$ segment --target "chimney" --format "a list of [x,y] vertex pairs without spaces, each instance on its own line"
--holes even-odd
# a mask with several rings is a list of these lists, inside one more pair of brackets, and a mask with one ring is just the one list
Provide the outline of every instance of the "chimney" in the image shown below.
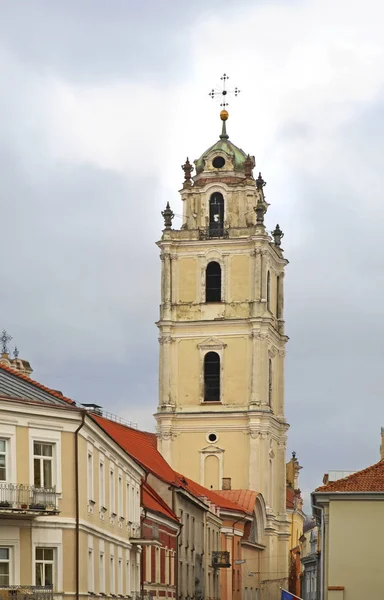
[[231,478],[229,477],[226,477],[222,478],[222,490],[231,490]]

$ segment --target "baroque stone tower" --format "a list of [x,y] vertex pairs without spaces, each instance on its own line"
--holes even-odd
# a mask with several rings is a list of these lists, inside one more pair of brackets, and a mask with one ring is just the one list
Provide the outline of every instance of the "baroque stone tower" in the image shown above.
[[265,182],[260,174],[254,179],[255,159],[230,142],[226,129],[227,111],[221,113],[222,131],[219,140],[195,161],[195,170],[188,160],[183,166],[185,178],[181,192],[183,207],[183,222],[180,229],[172,229],[173,213],[169,206],[163,211],[165,226],[159,246],[162,266],[161,302],[159,326],[160,358],[159,406],[156,414],[159,450],[174,469],[213,489],[229,488],[254,490],[263,494],[274,529],[285,535],[286,434],[288,427],[284,414],[284,366],[286,337],[284,331],[283,308],[284,269],[287,263],[281,247],[282,233],[278,225],[270,236],[263,221],[268,207],[264,194]]

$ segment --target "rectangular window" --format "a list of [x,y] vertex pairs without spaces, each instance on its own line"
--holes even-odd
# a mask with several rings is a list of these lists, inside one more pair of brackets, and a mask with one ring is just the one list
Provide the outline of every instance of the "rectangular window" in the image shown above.
[[132,522],[132,520],[130,508],[130,485],[128,481],[126,484],[126,516],[127,520]]
[[10,548],[6,547],[0,547],[0,586],[10,586]]
[[100,460],[99,467],[99,499],[100,507],[105,507],[105,490],[104,469],[104,463]]
[[104,557],[104,553],[100,553],[99,562],[99,593],[104,594],[105,592],[105,568]]
[[132,590],[131,585],[131,573],[130,562],[128,559],[126,562],[126,595],[130,595]]
[[135,504],[135,490],[133,486],[132,485],[131,492],[131,518],[132,522],[135,522],[136,517]]
[[54,570],[54,557],[55,549],[51,548],[38,548],[38,546],[35,550],[35,586],[54,586],[54,579],[55,575]]
[[110,579],[110,594],[115,594],[115,569],[114,556],[110,556],[110,575],[109,573]]
[[118,593],[119,595],[123,595],[123,571],[122,558],[119,558],[118,561]]
[[88,552],[88,593],[93,593],[94,591],[94,568],[93,549],[89,547]]
[[123,482],[122,477],[120,474],[118,477],[118,514],[119,516],[123,516]]
[[93,500],[94,498],[94,488],[93,467],[93,455],[90,451],[88,454],[88,500]]
[[50,443],[34,442],[33,446],[34,460],[34,486],[41,488],[51,488],[53,484],[53,449],[54,445]]
[[114,476],[114,472],[111,468],[110,473],[110,509],[111,513],[115,513],[115,487]]
[[3,439],[0,439],[0,481],[7,481],[7,440]]

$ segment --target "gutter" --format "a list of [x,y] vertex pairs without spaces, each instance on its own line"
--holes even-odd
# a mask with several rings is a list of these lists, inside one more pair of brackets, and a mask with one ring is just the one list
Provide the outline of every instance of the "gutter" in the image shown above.
[[79,467],[78,463],[79,459],[79,433],[85,424],[85,420],[86,410],[81,410],[82,418],[81,423],[75,432],[75,486],[76,508],[76,533],[75,556],[75,568],[76,590],[76,600],[79,600],[80,590],[80,566],[79,562],[80,556],[80,533],[79,529],[80,511],[80,503],[79,492],[80,488],[79,475]]

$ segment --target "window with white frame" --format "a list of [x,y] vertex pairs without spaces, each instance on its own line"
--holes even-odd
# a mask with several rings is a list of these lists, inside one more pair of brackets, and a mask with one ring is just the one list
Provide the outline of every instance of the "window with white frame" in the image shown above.
[[110,471],[110,509],[111,513],[115,514],[115,482],[114,471],[112,468]]
[[123,514],[123,482],[122,477],[119,473],[118,480],[118,515],[121,517]]
[[7,474],[8,476],[7,469],[7,440],[3,438],[0,438],[0,481],[7,481]]
[[53,486],[54,444],[44,442],[34,441],[33,446],[34,482],[34,486],[42,488],[49,488]]
[[132,485],[131,492],[131,518],[132,522],[135,522],[136,517],[135,504],[135,490],[133,486]]
[[122,559],[123,558],[119,557],[118,562],[118,593],[119,595],[123,595],[123,566]]
[[94,561],[93,548],[89,548],[88,551],[88,593],[93,593],[94,591]]
[[54,559],[55,555],[55,548],[39,547],[35,547],[35,586],[53,586],[55,582],[55,563]]
[[99,465],[99,499],[100,507],[105,507],[105,483],[104,466],[104,462],[100,460]]
[[11,583],[11,549],[8,547],[0,547],[0,586],[9,586]]
[[131,569],[130,562],[128,559],[126,562],[126,595],[130,595],[131,591],[132,591],[131,584]]
[[99,562],[99,593],[104,594],[105,592],[105,570],[104,553],[100,551]]
[[94,499],[94,484],[93,463],[93,454],[92,452],[88,452],[87,458],[88,464],[87,462],[88,468],[88,501],[93,501]]
[[115,594],[115,564],[114,557],[112,554],[110,557],[110,571],[109,575],[110,585],[110,594]]
[[127,481],[126,486],[126,516],[127,520],[132,522],[132,519],[130,505],[130,485],[129,481]]

